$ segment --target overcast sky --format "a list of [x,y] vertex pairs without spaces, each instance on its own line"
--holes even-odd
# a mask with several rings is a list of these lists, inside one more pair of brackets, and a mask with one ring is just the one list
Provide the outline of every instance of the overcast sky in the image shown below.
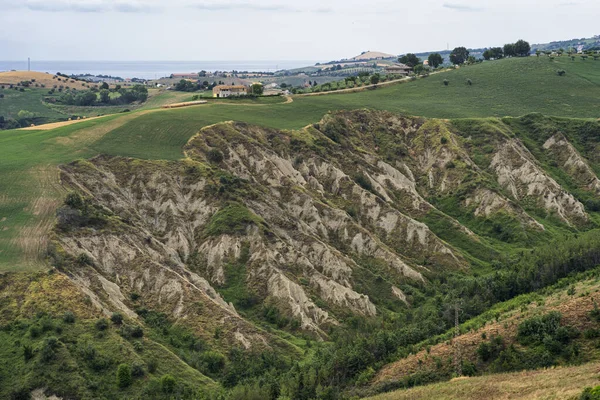
[[0,60],[20,60],[29,56],[38,60],[329,60],[351,57],[369,49],[396,54],[451,48],[458,46],[475,47],[496,46],[522,38],[534,43],[599,35],[600,0],[301,0],[23,0],[0,0]]

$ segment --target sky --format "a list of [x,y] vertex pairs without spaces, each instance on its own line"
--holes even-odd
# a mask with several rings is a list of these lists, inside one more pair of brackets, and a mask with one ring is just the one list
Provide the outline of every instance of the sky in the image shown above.
[[445,49],[460,46],[472,48],[499,46],[522,38],[534,43],[594,36],[599,33],[600,0],[319,0],[34,0],[0,0],[0,60],[19,60],[29,58],[40,60],[121,60],[125,61],[146,60],[320,60],[324,61],[348,58],[369,50],[397,54]]

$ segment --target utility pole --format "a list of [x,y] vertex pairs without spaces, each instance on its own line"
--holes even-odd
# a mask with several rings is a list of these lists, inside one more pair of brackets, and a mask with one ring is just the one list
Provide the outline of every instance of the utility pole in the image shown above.
[[462,376],[462,366],[461,351],[460,346],[458,340],[459,335],[460,337],[459,317],[460,309],[460,305],[458,301],[455,304],[455,324],[454,347],[454,352],[455,372],[457,377]]

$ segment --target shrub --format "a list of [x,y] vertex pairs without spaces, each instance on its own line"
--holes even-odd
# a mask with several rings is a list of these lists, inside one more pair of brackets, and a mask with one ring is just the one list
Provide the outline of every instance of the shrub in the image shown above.
[[42,362],[47,362],[53,359],[55,355],[55,350],[59,344],[57,337],[49,337],[44,340],[40,353],[40,357]]
[[592,387],[585,388],[582,394],[580,395],[579,400],[600,400],[600,386],[595,386],[597,387],[591,388]]
[[161,381],[161,387],[163,392],[169,394],[174,392],[176,384],[176,380],[175,379],[172,375],[168,374],[162,376]]
[[444,85],[447,86],[449,85],[449,80],[445,79],[443,82]]
[[158,364],[156,360],[152,359],[153,360],[148,361],[147,367],[149,372],[152,373],[156,372]]
[[145,374],[144,364],[141,362],[137,361],[132,364],[131,372],[133,377],[143,377]]
[[222,162],[223,160],[223,153],[217,149],[210,149],[207,153],[207,157],[208,161],[212,162],[217,164]]
[[125,324],[120,328],[120,333],[123,337],[128,338],[142,338],[144,333],[142,327],[135,325]]
[[557,70],[557,75],[560,76],[564,76],[566,73],[566,71],[564,70]]
[[354,177],[354,181],[360,186],[364,189],[369,191],[374,193],[374,189],[369,178],[367,177],[362,173],[357,173]]
[[73,312],[69,311],[68,311],[64,313],[63,317],[63,321],[66,323],[74,323],[75,321],[75,316]]
[[76,261],[79,266],[92,266],[93,264],[93,260],[85,253],[80,253],[77,257]]
[[115,312],[111,314],[111,321],[115,324],[120,325],[123,321],[123,317],[121,313]]
[[117,369],[116,380],[117,378],[117,384],[119,388],[123,388],[127,387],[131,384],[132,378],[132,372],[131,367],[127,364],[120,364]]
[[467,79],[467,81],[466,81],[469,86],[473,85],[472,84],[472,80],[471,79]]
[[27,361],[33,358],[34,354],[33,347],[29,345],[23,345],[23,356],[25,361]]
[[215,351],[208,351],[202,355],[202,361],[207,371],[213,374],[218,373],[223,370],[225,366],[226,360],[225,356]]
[[97,320],[95,324],[96,329],[100,331],[103,331],[107,329],[109,325],[107,320],[104,318],[100,318],[102,319]]

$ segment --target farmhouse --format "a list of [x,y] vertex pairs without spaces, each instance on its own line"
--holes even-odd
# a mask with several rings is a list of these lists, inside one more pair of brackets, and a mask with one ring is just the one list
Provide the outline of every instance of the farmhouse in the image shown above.
[[232,96],[239,96],[248,94],[248,87],[241,85],[220,85],[213,88],[213,97],[218,98],[224,98]]
[[410,72],[411,68],[404,64],[394,64],[385,68],[385,72],[388,74],[401,75],[406,76]]

